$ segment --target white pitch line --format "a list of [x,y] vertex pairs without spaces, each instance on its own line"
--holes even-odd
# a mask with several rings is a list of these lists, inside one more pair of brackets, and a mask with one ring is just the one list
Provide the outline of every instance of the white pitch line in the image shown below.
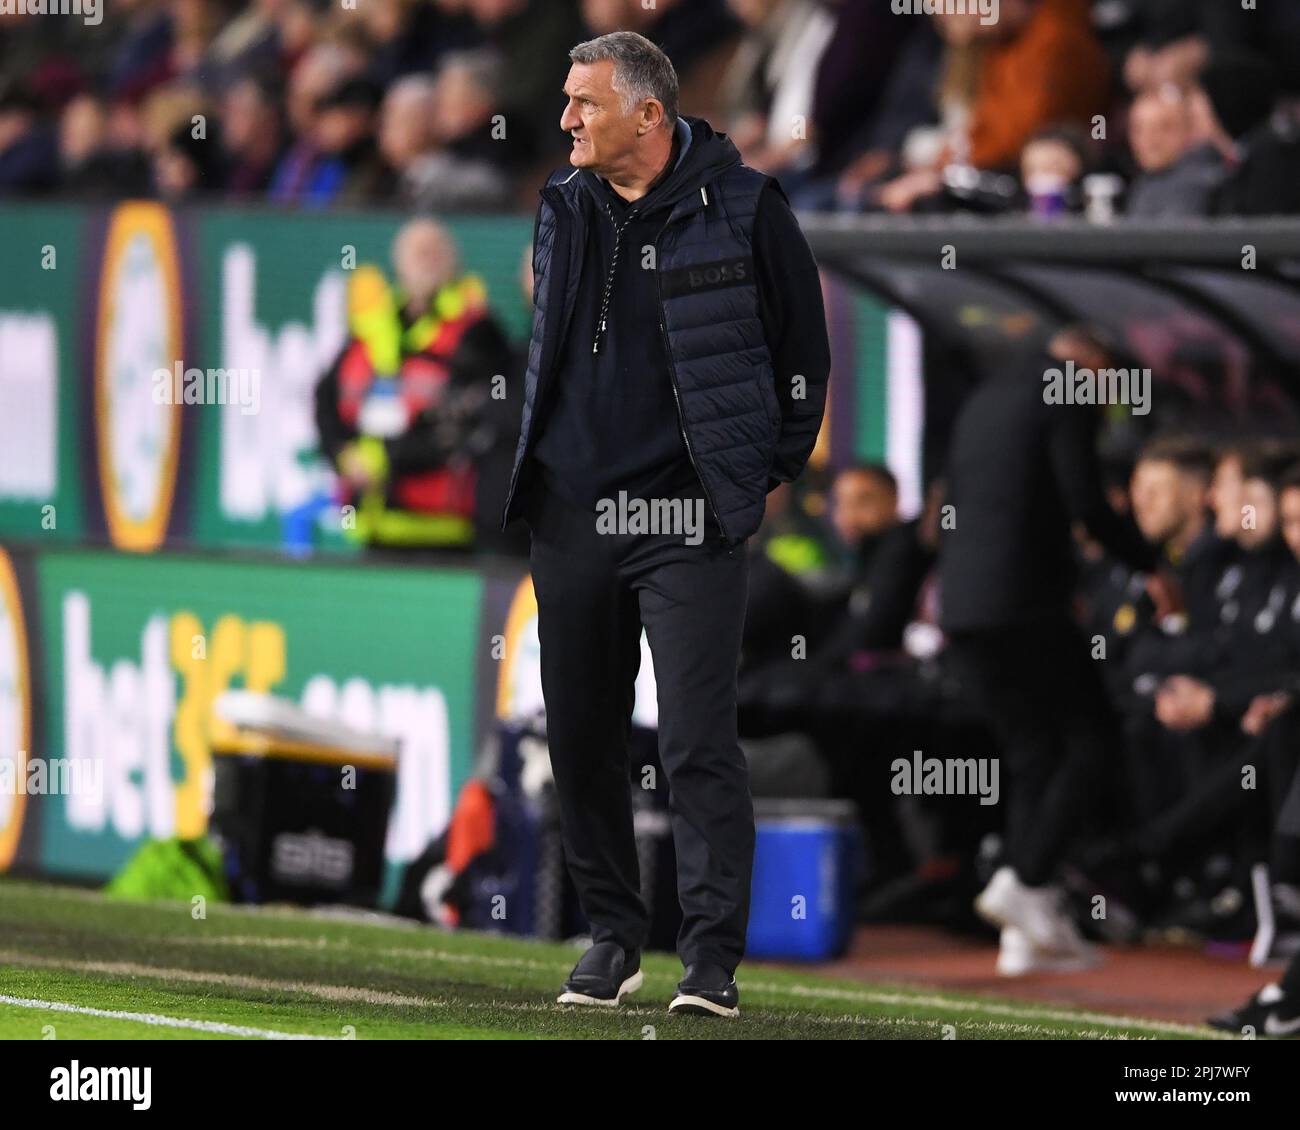
[[1074,1012],[1000,1003],[995,1001],[963,1000],[925,993],[887,993],[802,985],[790,987],[750,982],[747,987],[756,991],[791,994],[797,996],[847,1000],[878,1004],[950,1009],[979,1012],[1010,1017],[1094,1024],[1109,1027],[1134,1027],[1177,1034],[1187,1034],[1209,1039],[1237,1039],[1232,1035],[1184,1023],[1092,1012]]
[[[794,998],[822,997],[869,1004],[895,1004],[982,1012],[1013,1017],[1096,1024],[1111,1027],[1132,1027],[1209,1039],[1237,1039],[1233,1035],[1190,1024],[1089,1012],[1071,1012],[955,999],[921,991],[885,993],[810,984],[782,985],[747,982],[751,989]],[[410,956],[488,966],[526,968],[561,968],[556,964],[529,959],[455,953],[449,951],[389,948],[389,956]],[[221,913],[300,922],[321,918],[294,908],[277,906],[259,907],[221,904]],[[246,936],[239,938],[242,945],[318,948],[369,949],[355,946],[347,940],[281,938]],[[114,902],[98,892],[72,887],[40,889],[41,896],[93,902],[103,906]],[[356,924],[425,932],[434,928],[400,920]],[[175,902],[165,900],[146,900],[132,905],[151,905],[157,908],[175,908]],[[194,944],[225,944],[219,939],[185,939]],[[5,888],[0,885],[0,901],[5,897]],[[442,1002],[420,1001],[423,1005]]]
[[[0,950],[0,962],[42,968],[51,968],[192,983],[209,984],[271,992],[292,992],[334,1002],[360,1001],[364,1003],[435,1008],[451,1010],[565,1013],[574,1008],[550,1002],[480,1001],[461,1001],[413,996],[317,982],[287,981],[210,971],[155,967],[133,962],[115,962],[52,958]],[[839,1017],[807,1017],[810,1022],[830,1026],[868,1024],[871,1018],[849,1016]],[[639,1009],[627,1008],[620,1010],[620,1015],[660,1017],[664,1009],[643,1006]]]
[[153,966],[145,963],[117,961],[94,961],[45,957],[14,951],[0,951],[0,963],[41,968],[65,969],[124,977],[146,977],[176,982],[214,984],[240,989],[259,991],[299,993],[334,1002],[417,1007],[443,1003],[427,998],[378,990],[316,982],[283,981],[246,975]]
[[[812,997],[855,1003],[954,1010],[1020,1019],[1085,1024],[1108,1028],[1139,1028],[1144,1030],[1222,1040],[1237,1037],[1191,1024],[1095,1012],[1076,1012],[989,1001],[956,999],[921,990],[889,992],[850,989],[802,983],[789,986],[766,982],[745,981],[747,989],[769,994],[806,999]],[[377,956],[434,960],[489,967],[508,967],[526,969],[563,969],[559,964],[531,959],[457,953],[438,949],[383,947],[364,950]],[[358,949],[347,942],[327,939],[271,938],[253,935],[240,935],[218,938],[173,938],[170,943],[204,946],[327,949]],[[646,974],[672,979],[672,974]]]
[[[154,967],[138,963],[62,960],[0,951],[0,961],[101,973],[219,984],[246,989],[299,992],[325,1000],[442,1008],[495,1009],[514,1011],[552,1011],[556,1006],[548,1004],[533,1005],[516,1002],[458,1002],[314,982],[292,982],[234,974]],[[1173,1022],[1091,1013],[1021,1007],[994,1002],[966,1001],[934,995],[874,992],[802,985],[788,986],[749,982],[749,987],[757,991],[807,1000],[819,997],[869,1004],[904,1006],[1006,1017],[1028,1028],[1033,1020],[1093,1025],[1104,1030],[1131,1027],[1147,1031],[1190,1035],[1206,1039],[1235,1039],[1232,1035]],[[243,945],[325,948],[324,939],[274,939],[247,937],[240,939]],[[806,1016],[807,1020],[830,1025],[855,1024],[892,1017]],[[444,958],[475,964],[473,955],[445,954],[438,951],[409,950],[402,956]],[[540,966],[544,963],[493,957],[480,959],[484,965]],[[1093,1028],[1074,1031],[1038,1028],[1041,1035],[1104,1036]],[[966,1027],[1003,1028],[1000,1022],[973,1017],[961,1023]],[[187,939],[200,944],[227,945],[228,939]],[[924,1025],[928,1019],[911,1016],[907,1020]],[[1121,1032],[1117,1037],[1105,1032],[1108,1038],[1129,1038]],[[621,1011],[635,1015],[635,1006]]]
[[158,1014],[101,1009],[58,1002],[16,997],[0,994],[0,1004],[29,1009],[90,1016],[139,1023],[153,1026],[194,1030],[220,1034],[276,1040],[330,1040],[336,1037],[294,1033]]

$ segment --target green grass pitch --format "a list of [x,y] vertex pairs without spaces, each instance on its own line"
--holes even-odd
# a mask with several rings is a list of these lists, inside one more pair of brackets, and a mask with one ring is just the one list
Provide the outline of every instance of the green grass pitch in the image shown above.
[[1210,1038],[1208,1029],[989,998],[830,979],[810,969],[791,971],[746,962],[739,972],[742,1017],[737,1021],[667,1015],[666,1007],[682,968],[672,955],[646,955],[644,987],[618,1011],[555,1005],[558,986],[578,956],[575,947],[480,933],[447,931],[364,916],[210,905],[197,920],[187,902],[122,902],[85,890],[0,878],[0,1039],[383,1038],[828,1039],[1023,1039]]

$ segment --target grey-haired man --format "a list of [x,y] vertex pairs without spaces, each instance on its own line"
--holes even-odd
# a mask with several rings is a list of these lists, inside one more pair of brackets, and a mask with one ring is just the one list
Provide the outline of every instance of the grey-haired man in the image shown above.
[[[759,527],[768,490],[799,475],[814,445],[823,414],[830,354],[816,264],[777,184],[742,164],[735,146],[701,119],[677,116],[677,76],[664,53],[636,33],[616,32],[573,48],[561,127],[572,136],[571,168],[552,175],[542,193],[534,240],[535,308],[520,439],[503,522],[522,515],[530,525],[547,727],[568,865],[594,940],[564,985],[560,1002],[612,1006],[638,987],[648,918],[640,894],[629,785],[628,738],[643,627],[653,655],[658,693],[659,756],[667,779],[683,919],[677,949],[685,968],[671,1011],[738,1016],[735,970],[744,955],[755,834],[746,763],[737,741],[736,678],[747,588],[746,540]],[[674,517],[677,528],[621,520],[634,513]]]

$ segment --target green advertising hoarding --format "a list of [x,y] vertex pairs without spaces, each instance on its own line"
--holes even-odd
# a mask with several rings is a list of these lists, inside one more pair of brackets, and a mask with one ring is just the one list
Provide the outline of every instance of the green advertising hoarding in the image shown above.
[[[345,299],[348,270],[370,262],[391,273],[390,246],[405,217],[391,213],[308,214],[251,209],[168,209],[150,201],[98,207],[7,204],[0,210],[0,445],[0,537],[37,543],[90,541],[144,552],[166,545],[280,547],[287,514],[333,487],[317,453],[311,392],[346,340]],[[465,269],[483,278],[496,316],[514,338],[527,333],[528,310],[518,271],[533,226],[527,216],[446,219]],[[158,403],[156,373],[223,370],[248,381],[257,396],[217,403]],[[340,536],[323,541],[326,548],[348,548]]]
[[72,542],[84,536],[84,521],[78,459],[78,438],[88,425],[85,389],[75,376],[82,371],[87,320],[84,256],[87,214],[84,210],[50,205],[0,210],[0,454],[0,532],[15,537]]
[[[0,496],[0,537],[40,546],[87,542],[146,552],[163,546],[283,548],[298,514],[320,512],[315,547],[351,551],[328,505],[335,483],[316,450],[313,387],[344,343],[346,282],[353,268],[374,263],[391,272],[391,244],[405,217],[394,213],[314,213],[226,207],[171,210],[151,201],[98,206],[7,204],[0,210]],[[908,503],[918,491],[920,418],[920,338],[912,319],[835,276],[824,281],[835,364],[827,423],[813,460],[818,465],[865,457],[885,458],[900,475]],[[527,337],[529,310],[518,276],[533,219],[519,216],[447,218],[465,268],[483,278],[495,316],[515,341]],[[251,395],[213,403],[158,403],[156,374],[175,370],[226,374]]]
[[109,877],[144,840],[203,833],[211,785],[211,748],[219,726],[211,706],[223,689],[252,689],[286,697],[316,716],[401,740],[398,792],[385,853],[391,865],[412,859],[446,826],[457,791],[470,774],[476,726],[476,658],[485,646],[481,621],[485,578],[471,570],[206,560],[193,557],[68,550],[34,556],[35,600],[28,600],[42,655],[33,706],[43,712],[42,741],[33,756],[96,766],[98,787],[27,799],[26,820],[38,821],[36,865],[43,873]]

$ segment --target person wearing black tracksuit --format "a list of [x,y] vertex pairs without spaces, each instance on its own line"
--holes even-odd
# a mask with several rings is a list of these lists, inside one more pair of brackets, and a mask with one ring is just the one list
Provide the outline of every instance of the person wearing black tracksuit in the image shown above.
[[[1044,355],[975,389],[960,412],[950,447],[948,477],[954,527],[944,534],[941,550],[942,625],[949,638],[949,655],[972,702],[984,708],[1001,742],[1006,770],[1005,865],[976,904],[983,915],[1003,926],[1003,953],[1009,952],[1008,926],[1022,927],[1040,949],[1052,946],[1071,957],[1084,955],[1082,939],[1049,902],[1052,875],[1085,812],[1086,795],[1119,739],[1103,681],[1089,641],[1070,618],[1077,566],[1071,526],[1079,524],[1116,559],[1142,570],[1155,564],[1156,550],[1106,502],[1095,444],[1101,412],[1093,406],[1044,403],[1044,373],[1071,357],[1070,345],[1058,335]],[[1035,908],[1020,922],[1020,909]]]
[[[561,1003],[612,1004],[640,985],[639,960],[647,929],[634,841],[627,744],[643,627],[655,662],[660,760],[667,778],[683,920],[677,948],[686,971],[672,1009],[736,1016],[735,970],[744,955],[755,832],[747,771],[737,737],[736,680],[746,599],[747,539],[758,529],[767,491],[799,474],[814,445],[824,409],[829,349],[816,264],[776,181],[744,166],[734,145],[701,119],[676,116],[676,78],[663,52],[635,33],[617,32],[574,48],[561,127],[573,135],[572,168],[552,175],[542,193],[534,241],[535,303],[520,439],[503,524],[521,516],[530,527],[547,728],[566,856],[594,942],[564,986]],[[599,526],[598,511],[624,493],[629,500],[680,500],[701,519],[691,531]],[[639,75],[650,75],[629,103],[623,96]]]

